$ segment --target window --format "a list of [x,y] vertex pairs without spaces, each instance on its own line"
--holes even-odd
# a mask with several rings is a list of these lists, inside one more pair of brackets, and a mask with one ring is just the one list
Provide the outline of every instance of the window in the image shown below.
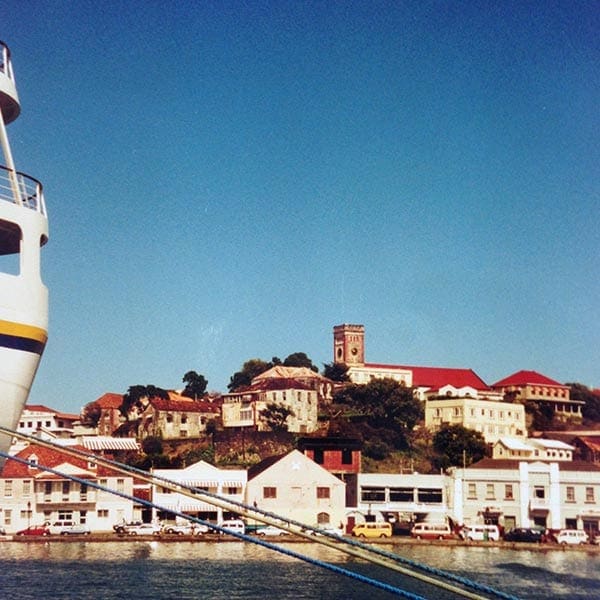
[[241,489],[240,487],[230,486],[226,488],[226,494],[231,495],[241,494]]
[[395,502],[413,502],[414,498],[414,488],[390,488],[390,501]]
[[316,490],[316,495],[317,499],[329,499],[330,497],[330,488],[328,487],[317,487]]
[[475,483],[468,483],[468,487],[467,496],[470,499],[475,499],[477,498],[476,485]]
[[491,483],[486,484],[486,499],[490,500],[494,500],[495,498],[495,487],[493,483]]
[[27,497],[31,495],[32,485],[32,481],[30,480],[24,480],[23,483],[23,496]]
[[365,487],[361,489],[361,502],[385,502],[385,488]]
[[273,499],[277,498],[277,488],[275,487],[263,487],[263,498],[268,499]]
[[572,486],[567,486],[566,491],[566,502],[575,502],[575,488]]
[[417,496],[418,502],[423,503],[442,503],[442,489],[418,489]]
[[14,481],[6,479],[8,480],[5,480],[4,491],[4,496],[7,497],[12,497],[13,493],[13,482]]
[[314,452],[314,457],[313,459],[315,463],[319,464],[323,464],[324,460],[324,454],[323,449],[315,449]]
[[513,485],[511,484],[505,484],[505,495],[504,493],[505,500],[512,500],[514,499],[513,490]]
[[343,449],[342,452],[342,464],[347,465],[351,465],[353,461],[352,460],[352,450],[348,449]]
[[108,518],[109,516],[109,511],[106,509],[99,509],[97,512],[98,519],[99,518]]
[[329,524],[330,522],[330,516],[328,513],[322,512],[317,514],[317,521],[318,525],[322,525]]
[[125,483],[124,479],[122,478],[118,478],[116,484],[117,482],[117,491],[123,493],[124,493]]
[[70,481],[63,481],[62,484],[62,492],[63,500],[68,500],[70,492]]
[[12,510],[10,509],[6,509],[2,512],[4,512],[4,525],[9,526],[12,524]]
[[88,488],[87,484],[81,484],[80,491],[80,500],[82,501],[86,501],[87,499]]
[[585,492],[585,502],[588,503],[594,503],[594,488],[592,487],[586,487]]
[[541,486],[535,486],[534,491],[534,497],[538,499],[544,499],[545,497],[545,488]]

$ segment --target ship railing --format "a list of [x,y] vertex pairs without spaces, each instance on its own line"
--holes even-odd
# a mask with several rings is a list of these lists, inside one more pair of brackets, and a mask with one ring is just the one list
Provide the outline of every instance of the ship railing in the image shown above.
[[9,79],[14,80],[14,74],[13,74],[10,51],[8,47],[4,42],[0,41],[0,73],[4,73]]
[[46,210],[42,184],[34,178],[18,171],[14,171],[4,166],[0,165],[0,200],[10,202],[30,209],[40,213],[46,216]]

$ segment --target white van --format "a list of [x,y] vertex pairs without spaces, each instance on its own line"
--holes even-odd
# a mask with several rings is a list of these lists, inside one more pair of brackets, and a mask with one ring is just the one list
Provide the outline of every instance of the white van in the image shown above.
[[463,527],[460,534],[463,539],[471,541],[498,541],[500,537],[499,528],[495,525],[481,525],[469,525]]
[[444,522],[437,523],[431,522],[420,522],[415,524],[411,531],[411,537],[418,539],[451,539],[455,537],[449,525]]
[[586,532],[582,530],[570,529],[563,529],[556,535],[556,539],[557,543],[565,545],[567,544],[571,545],[575,545],[584,544],[588,542],[588,536]]
[[238,519],[234,519],[230,520],[226,520],[221,523],[220,527],[226,531],[220,533],[234,532],[241,534],[245,534],[246,532],[245,526],[244,522]]

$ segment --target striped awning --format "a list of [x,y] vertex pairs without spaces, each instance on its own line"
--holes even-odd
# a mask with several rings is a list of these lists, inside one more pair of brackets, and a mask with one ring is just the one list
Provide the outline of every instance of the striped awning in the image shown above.
[[84,447],[89,450],[131,450],[135,451],[139,450],[139,445],[136,438],[121,438],[102,436],[91,436],[87,437],[84,437],[82,441]]

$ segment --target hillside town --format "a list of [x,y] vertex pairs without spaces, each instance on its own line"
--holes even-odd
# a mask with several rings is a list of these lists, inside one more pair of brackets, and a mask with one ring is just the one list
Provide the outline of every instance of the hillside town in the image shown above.
[[[320,374],[308,361],[302,366],[263,363],[252,378],[234,375],[228,393],[206,393],[204,385],[191,389],[203,377],[187,374],[188,389],[164,390],[150,386],[132,386],[127,393],[107,392],[87,404],[80,414],[69,414],[41,405],[27,405],[10,452],[17,460],[7,460],[0,477],[0,526],[9,535],[45,524],[78,524],[93,532],[111,532],[117,523],[175,522],[174,514],[185,514],[217,525],[236,517],[236,513],[200,498],[174,492],[170,487],[116,472],[90,458],[97,455],[140,467],[170,481],[317,527],[333,527],[346,534],[365,523],[389,523],[395,536],[410,533],[416,523],[445,523],[453,532],[480,525],[496,526],[500,532],[536,528],[543,531],[582,530],[592,542],[600,530],[600,431],[586,414],[586,401],[571,397],[572,387],[532,370],[519,370],[489,385],[471,369],[383,364],[366,362],[364,325],[344,324],[333,327],[333,360]],[[82,451],[81,455],[62,453],[61,448]],[[36,445],[26,435],[52,444]],[[600,390],[589,391],[600,403]]]

